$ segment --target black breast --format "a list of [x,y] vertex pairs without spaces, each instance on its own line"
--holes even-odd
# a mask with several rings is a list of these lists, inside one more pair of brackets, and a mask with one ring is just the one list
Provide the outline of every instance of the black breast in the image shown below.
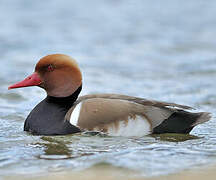
[[59,98],[48,96],[35,107],[28,116],[25,122],[24,129],[24,131],[28,131],[34,134],[39,135],[63,135],[75,133],[80,132],[80,130],[78,127],[74,126],[64,119],[66,114],[76,100],[82,88],[81,86],[77,91],[70,96],[69,97]]

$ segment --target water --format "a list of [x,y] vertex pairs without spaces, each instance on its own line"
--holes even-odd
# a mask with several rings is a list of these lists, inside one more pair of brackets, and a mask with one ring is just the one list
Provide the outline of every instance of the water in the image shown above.
[[[176,0],[167,0],[160,2],[138,0],[132,1],[116,1],[94,0],[90,2],[84,1],[69,1],[63,0],[33,1],[21,0],[17,1],[7,0],[0,0],[0,56],[1,60],[0,75],[0,177],[12,175],[45,175],[55,172],[65,172],[82,171],[90,167],[110,166],[116,168],[121,168],[132,171],[143,176],[154,176],[179,172],[185,169],[190,169],[216,163],[216,133],[215,129],[216,123],[215,119],[216,107],[215,79],[216,75],[216,29],[215,14],[216,2],[212,0],[207,1],[195,0],[188,1]],[[191,136],[173,135],[149,136],[138,138],[108,137],[101,135],[81,134],[55,137],[33,136],[22,131],[25,118],[33,107],[45,96],[43,90],[36,88],[27,88],[8,91],[7,86],[22,79],[33,71],[35,64],[42,56],[53,53],[62,53],[70,55],[77,59],[83,72],[84,80],[82,94],[103,92],[108,93],[119,93],[172,102],[189,105],[203,111],[209,111],[213,113],[213,117],[211,121],[197,127],[191,132]]]

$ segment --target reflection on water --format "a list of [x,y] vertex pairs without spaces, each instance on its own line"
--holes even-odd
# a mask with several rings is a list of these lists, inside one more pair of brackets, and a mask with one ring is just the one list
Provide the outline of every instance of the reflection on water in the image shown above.
[[71,157],[72,151],[66,146],[68,145],[64,142],[53,139],[55,138],[47,137],[42,137],[41,139],[45,141],[47,141],[47,143],[36,143],[36,145],[39,145],[44,148],[44,154],[39,156],[39,158],[44,159],[50,160],[55,159],[68,159],[73,157]]
[[[28,1],[24,0],[14,1],[2,0],[0,8],[0,52],[1,56],[0,79],[0,176],[18,175],[47,174],[58,171],[70,172],[76,170],[83,170],[90,167],[112,166],[115,170],[120,168],[147,176],[166,174],[214,163],[216,159],[216,133],[215,129],[216,97],[216,83],[214,83],[216,75],[216,30],[215,15],[216,1],[187,0],[170,0],[158,2],[138,0],[134,1],[116,1],[94,0],[90,2],[57,0],[49,1]],[[213,113],[213,119],[206,123],[195,128],[190,135],[169,134],[148,136],[139,138],[109,137],[103,134],[86,133],[66,136],[33,136],[23,131],[24,120],[32,108],[45,96],[44,91],[38,88],[25,88],[12,91],[7,90],[7,86],[22,79],[33,71],[35,62],[43,56],[52,53],[63,53],[71,55],[78,60],[83,73],[83,94],[100,92],[109,93],[120,93],[189,105],[203,111],[209,111]]]
[[[106,150],[98,149],[98,146],[91,145],[92,150],[91,151],[87,151],[82,149],[77,149],[77,147],[74,151],[70,146],[73,142],[74,141],[65,141],[63,137],[59,139],[55,137],[49,137],[45,136],[40,138],[42,140],[47,142],[43,143],[36,143],[32,145],[37,145],[41,147],[43,149],[43,153],[37,156],[39,159],[52,160],[59,160],[70,159],[79,158],[87,156],[96,155],[97,157],[97,153],[108,153],[113,152],[116,150],[111,148],[113,147],[108,146]],[[150,135],[150,137],[152,137],[156,139],[156,140],[172,142],[181,142],[189,140],[198,139],[200,138],[198,137],[193,135],[177,134],[163,134],[159,135]],[[98,135],[101,133],[95,132],[87,132],[89,133],[85,133],[81,134],[80,138],[90,137],[90,138],[96,135],[98,136],[96,137],[105,137],[105,135]],[[93,166],[98,166],[111,165],[111,164],[105,161],[102,161],[97,163]],[[137,138],[133,140],[137,141]],[[108,139],[112,137],[107,137]],[[102,141],[106,139],[101,139]],[[154,150],[154,148],[151,149]]]
[[[39,145],[43,150],[45,152],[37,157],[41,159],[51,160],[55,160],[68,159],[81,157],[82,156],[93,155],[97,152],[91,153],[86,153],[85,151],[77,153],[78,152],[74,151],[70,148],[70,144],[74,142],[72,141],[64,141],[64,137],[63,139],[59,139],[55,137],[43,136],[45,137],[41,137],[41,140],[46,141],[46,143],[36,143],[32,145]],[[189,140],[198,139],[201,137],[187,134],[166,134],[154,135],[150,135],[150,137],[152,137],[156,139],[156,140],[172,142],[181,142]],[[105,135],[98,132],[86,132],[88,133],[83,133],[81,134],[81,138],[94,136],[96,135],[99,137],[105,137],[109,138],[109,137]],[[100,152],[109,152],[107,148],[107,151],[101,151],[100,149]],[[97,146],[94,147],[97,148]]]
[[188,134],[177,134],[168,133],[164,134],[156,134],[150,135],[153,137],[158,140],[164,141],[175,142],[181,142],[189,140],[197,139],[201,138],[200,137]]

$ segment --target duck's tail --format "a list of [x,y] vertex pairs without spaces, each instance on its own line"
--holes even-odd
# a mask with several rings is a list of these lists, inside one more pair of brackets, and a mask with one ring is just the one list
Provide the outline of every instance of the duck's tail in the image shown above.
[[159,125],[153,129],[153,133],[159,134],[164,133],[189,133],[196,125],[209,121],[211,118],[211,113],[205,112],[193,113],[182,110],[177,110],[179,111],[174,112],[170,117],[166,119]]
[[201,124],[210,120],[211,118],[211,113],[207,112],[201,112],[196,114],[198,114],[198,116],[196,120],[192,125],[194,127],[199,124]]

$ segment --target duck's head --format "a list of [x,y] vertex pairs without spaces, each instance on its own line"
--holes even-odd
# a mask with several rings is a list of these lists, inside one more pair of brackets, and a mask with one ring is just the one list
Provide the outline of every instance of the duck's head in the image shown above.
[[38,86],[46,90],[46,91],[49,96],[58,97],[65,97],[69,96],[75,92],[82,84],[82,77],[81,72],[76,61],[69,56],[61,54],[53,54],[44,57],[40,59],[35,68],[35,72],[22,81],[8,87],[10,88],[7,89],[11,89],[32,86]]

